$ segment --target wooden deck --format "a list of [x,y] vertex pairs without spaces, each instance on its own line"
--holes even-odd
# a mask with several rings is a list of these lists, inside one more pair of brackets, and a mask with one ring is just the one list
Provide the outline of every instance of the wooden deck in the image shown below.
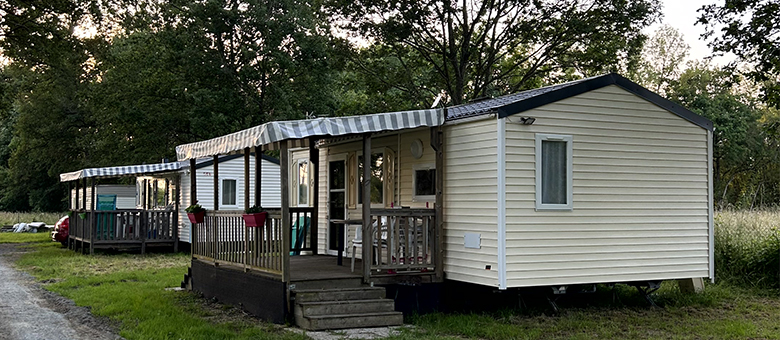
[[351,272],[351,258],[344,258],[343,265],[339,266],[337,263],[337,257],[324,255],[317,255],[313,256],[290,256],[290,263],[291,270],[290,277],[291,282],[301,281],[318,280],[341,279],[362,279],[362,261],[356,258],[355,272]]

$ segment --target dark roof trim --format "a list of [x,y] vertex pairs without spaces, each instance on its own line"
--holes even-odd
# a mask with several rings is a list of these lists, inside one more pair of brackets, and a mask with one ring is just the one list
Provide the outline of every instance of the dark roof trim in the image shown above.
[[705,129],[713,131],[713,123],[708,119],[698,115],[683,107],[666,99],[651,91],[615,73],[611,73],[605,75],[586,80],[579,83],[503,106],[498,108],[498,116],[502,118],[516,114],[594,90],[611,85],[615,85],[644,99]]
[[[219,158],[220,163],[243,157],[243,154],[235,154],[231,155],[221,156]],[[213,165],[213,158],[196,164],[196,169],[199,169]],[[263,154],[261,159],[268,161],[277,165],[280,165],[280,161],[277,159]],[[254,152],[250,153],[253,157]]]

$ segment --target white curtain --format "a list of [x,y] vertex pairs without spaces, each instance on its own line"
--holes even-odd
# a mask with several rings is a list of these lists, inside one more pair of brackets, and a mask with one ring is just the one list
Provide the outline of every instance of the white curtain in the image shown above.
[[567,142],[563,141],[542,141],[542,204],[567,204]]

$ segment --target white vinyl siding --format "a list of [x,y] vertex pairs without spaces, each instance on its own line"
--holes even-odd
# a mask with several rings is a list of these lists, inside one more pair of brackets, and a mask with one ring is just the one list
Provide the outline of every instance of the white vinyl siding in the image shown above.
[[[497,140],[496,123],[494,118],[455,125],[444,125],[444,233],[445,251],[444,265],[445,277],[448,279],[497,287],[498,283],[497,186]],[[479,249],[465,248],[464,241],[464,233],[480,233],[481,243]]]
[[[117,195],[116,205],[117,209],[136,209],[136,187],[133,185],[109,185],[96,185],[97,190],[96,195]],[[78,193],[78,207],[75,209],[82,209],[83,205],[83,188],[80,187]],[[87,194],[87,205],[88,209],[92,207],[91,186],[88,186],[86,190]],[[71,192],[71,208],[75,204],[75,200],[76,191],[73,183],[72,185]],[[84,182],[81,180],[80,185]]]
[[[506,124],[506,190],[507,286],[512,287],[688,278],[709,276],[708,185],[707,131],[616,86],[609,86],[524,112],[523,116],[536,117],[534,125]],[[535,134],[572,135],[573,211],[536,211],[535,152]]]
[[[261,205],[265,208],[281,208],[281,200],[280,165],[263,159],[261,182],[262,186]],[[219,175],[221,179],[236,179],[236,205],[230,206],[225,206],[221,203],[219,207],[223,210],[244,210],[244,157],[239,157],[226,161],[219,162]],[[199,204],[208,210],[213,210],[214,205],[213,176],[213,164],[196,169],[197,192]],[[190,242],[190,231],[191,225],[184,209],[191,204],[190,197],[190,177],[189,168],[181,172],[181,195],[179,223],[180,227],[180,240],[184,242]],[[253,154],[250,158],[250,206],[254,205],[254,176],[255,158]]]

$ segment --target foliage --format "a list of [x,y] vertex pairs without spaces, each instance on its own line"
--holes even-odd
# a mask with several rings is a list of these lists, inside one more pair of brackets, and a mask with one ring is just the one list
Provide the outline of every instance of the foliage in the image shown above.
[[186,212],[195,214],[196,213],[204,212],[206,210],[202,206],[196,203],[196,204],[191,205],[186,208],[185,209]]
[[[579,1],[575,0],[540,1],[510,0],[486,1],[477,0],[458,2],[433,0],[419,1],[331,0],[327,2],[332,14],[331,20],[346,32],[367,39],[387,51],[386,56],[397,60],[388,66],[399,67],[399,71],[372,70],[370,61],[355,60],[361,69],[385,77],[384,81],[421,102],[428,98],[427,104],[442,92],[447,95],[451,104],[459,104],[477,98],[509,93],[538,86],[542,82],[554,82],[559,79],[570,79],[574,74],[587,75],[601,73],[639,53],[645,37],[639,31],[657,19],[660,4],[653,0],[634,1],[610,0]],[[436,77],[418,77],[420,69],[426,69]],[[405,74],[413,75],[390,78],[394,74]]]
[[730,283],[748,287],[767,288],[780,288],[780,229],[780,212],[776,210],[769,210],[749,211],[745,210],[737,211],[726,210],[718,213],[715,219],[715,270],[717,279]]
[[682,34],[674,28],[668,25],[665,25],[658,28],[645,44],[643,49],[642,58],[636,71],[636,75],[630,75],[636,82],[661,95],[665,95],[668,89],[669,85],[679,78],[690,48],[685,42]]
[[244,212],[247,214],[253,214],[265,212],[265,211],[261,206],[257,205],[253,205]]
[[[776,19],[780,10],[780,1],[774,0],[726,0],[721,4],[704,5],[699,11],[701,15],[698,22],[706,27],[708,31],[702,36],[709,39],[709,46],[717,53],[734,53],[738,58],[738,62],[746,62],[752,67],[744,72],[748,77],[761,84],[765,102],[780,109],[780,22]],[[718,29],[720,34],[715,34]]]
[[713,121],[714,126],[713,137],[713,146],[714,188],[718,205],[723,206],[730,204],[751,208],[757,202],[778,202],[774,200],[764,200],[765,196],[757,196],[760,186],[773,185],[769,177],[756,176],[767,171],[774,161],[777,149],[770,146],[766,131],[760,121],[763,113],[750,96],[741,92],[737,85],[740,79],[727,70],[713,68],[704,63],[693,63],[680,75],[679,79],[672,81],[668,91],[670,99],[680,104],[688,109]]
[[[83,168],[159,162],[162,158],[173,158],[176,145],[218,136],[269,121],[333,114],[336,106],[331,89],[334,76],[330,31],[315,1],[214,0],[197,2],[183,0],[167,2],[114,0],[106,2],[87,0],[64,0],[53,2],[0,2],[0,38],[0,50],[8,62],[0,73],[0,142],[8,141],[7,147],[0,147],[0,208],[15,211],[33,210],[60,211],[65,208],[65,186],[59,183],[58,174]],[[86,27],[96,27],[97,35],[81,34]]]

